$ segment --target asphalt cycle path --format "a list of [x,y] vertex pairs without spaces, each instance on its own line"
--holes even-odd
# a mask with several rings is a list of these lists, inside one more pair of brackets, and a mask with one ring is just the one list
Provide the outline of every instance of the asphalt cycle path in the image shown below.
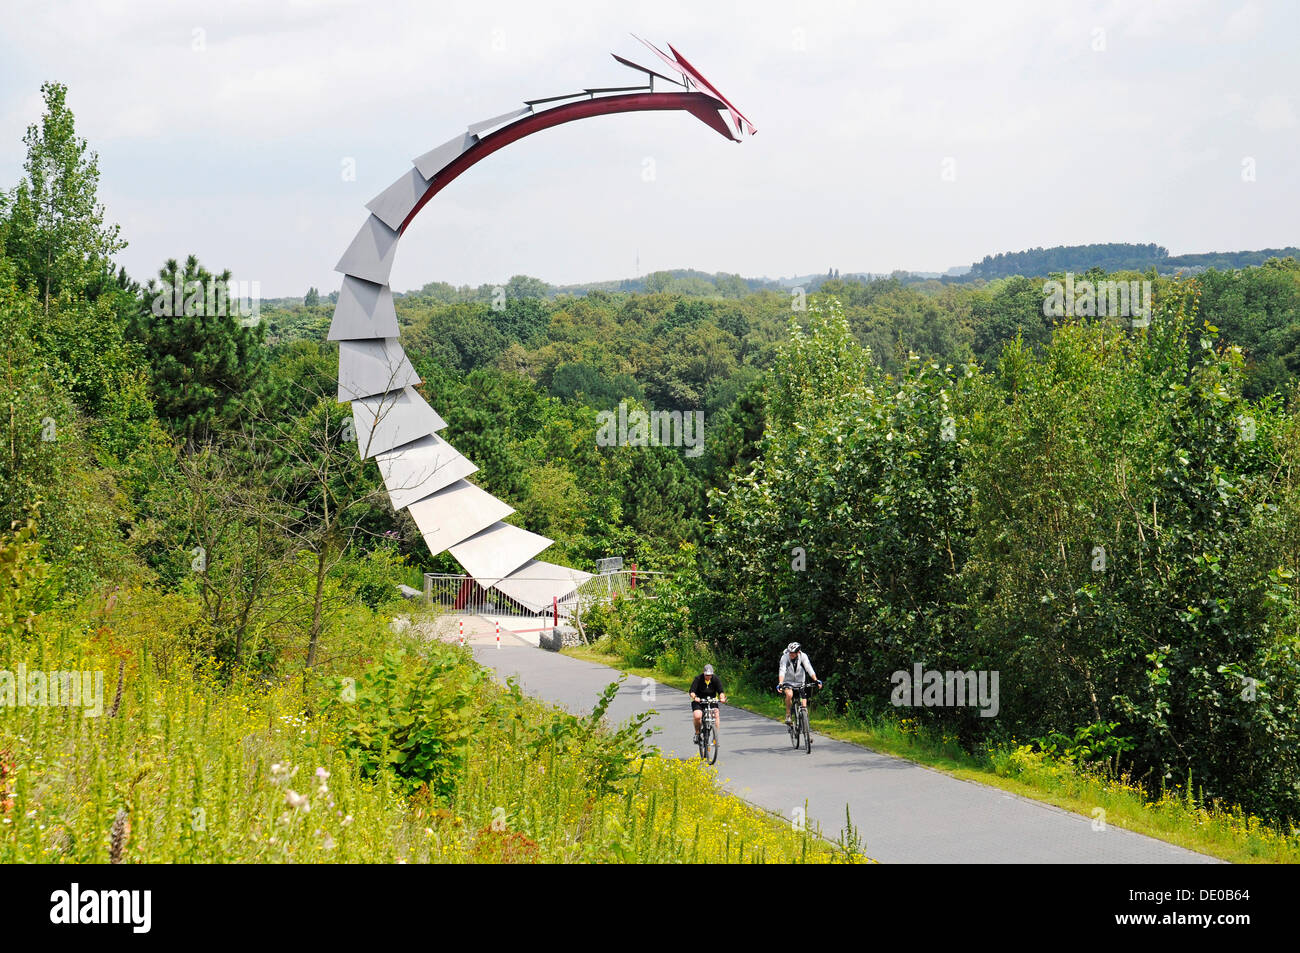
[[[988,786],[959,779],[909,761],[814,734],[811,754],[792,748],[784,722],[723,705],[717,769],[727,791],[792,821],[802,809],[807,823],[833,840],[844,827],[846,808],[865,843],[865,853],[881,863],[1217,863],[1213,858]],[[475,658],[503,681],[514,675],[525,693],[580,715],[590,711],[606,686],[621,676],[614,668],[537,649],[516,638],[503,637],[501,647],[482,641],[471,645]],[[629,675],[606,714],[612,725],[647,711],[656,712],[648,725],[659,729],[651,739],[666,757],[697,758],[687,694],[652,680]]]

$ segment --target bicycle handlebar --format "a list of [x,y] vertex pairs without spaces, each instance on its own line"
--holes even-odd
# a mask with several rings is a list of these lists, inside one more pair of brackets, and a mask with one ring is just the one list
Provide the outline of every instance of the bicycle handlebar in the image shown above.
[[797,694],[803,695],[808,693],[814,688],[820,688],[822,683],[818,682],[805,682],[801,684],[782,683],[778,685],[777,691],[782,692],[787,689]]

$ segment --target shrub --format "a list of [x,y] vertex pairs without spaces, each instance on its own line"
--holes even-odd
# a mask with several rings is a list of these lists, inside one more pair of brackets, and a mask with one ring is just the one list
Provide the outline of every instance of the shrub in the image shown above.
[[405,581],[407,574],[405,559],[391,546],[381,546],[358,558],[349,554],[341,563],[338,570],[344,585],[352,591],[360,601],[372,609],[377,609],[400,600],[397,585]]
[[0,634],[7,639],[27,639],[30,635],[36,614],[52,605],[54,598],[54,586],[50,566],[42,559],[34,520],[29,519],[24,526],[15,528],[13,534],[0,534]]
[[415,657],[401,649],[389,651],[353,685],[337,679],[332,682],[337,692],[329,707],[343,730],[343,747],[359,761],[363,776],[371,777],[388,767],[413,791],[426,783],[434,797],[447,798],[453,791],[467,757],[468,744],[478,721],[475,705],[475,691],[484,671],[468,663],[466,655],[449,646],[433,646],[426,657]]

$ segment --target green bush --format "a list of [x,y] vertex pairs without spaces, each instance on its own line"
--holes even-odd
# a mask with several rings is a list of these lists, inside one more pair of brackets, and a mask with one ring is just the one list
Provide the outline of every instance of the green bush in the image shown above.
[[54,604],[54,582],[50,567],[41,556],[41,546],[36,537],[36,521],[30,518],[23,527],[15,527],[11,534],[0,533],[0,634],[7,643],[16,639],[25,640],[30,636],[35,616]]
[[401,649],[389,651],[354,684],[337,679],[330,682],[335,692],[328,709],[343,729],[343,746],[359,763],[363,777],[372,777],[387,768],[404,781],[411,791],[425,784],[434,796],[445,799],[451,795],[467,758],[469,743],[478,721],[475,704],[475,692],[484,672],[470,662],[467,656],[453,647],[436,645],[423,657],[416,657]]
[[652,713],[644,711],[611,730],[605,723],[606,712],[626,675],[609,684],[587,716],[576,716],[562,710],[545,711],[545,717],[538,717],[525,702],[517,681],[511,677],[505,702],[509,715],[522,729],[520,740],[524,751],[534,758],[562,756],[580,767],[584,777],[583,789],[601,796],[616,791],[620,782],[639,775],[645,759],[655,755],[646,745],[652,730],[645,727]]
[[645,577],[654,580],[627,596],[616,597],[612,602],[594,605],[584,616],[584,626],[590,639],[608,637],[613,650],[630,664],[637,666],[661,666],[670,674],[678,674],[705,658],[707,648],[702,640],[700,621],[702,585],[696,563],[696,550],[693,544],[683,543],[674,551],[641,559],[642,568],[652,567],[664,575]]
[[357,557],[349,552],[340,564],[339,571],[345,586],[351,589],[359,600],[372,609],[378,609],[401,599],[397,586],[406,581],[408,574],[405,559],[391,546],[382,546]]

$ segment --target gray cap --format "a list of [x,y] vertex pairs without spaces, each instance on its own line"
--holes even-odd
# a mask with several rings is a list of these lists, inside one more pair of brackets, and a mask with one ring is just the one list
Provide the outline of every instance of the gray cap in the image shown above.
[[712,664],[706,664],[703,669],[703,675],[714,675],[714,670]]

